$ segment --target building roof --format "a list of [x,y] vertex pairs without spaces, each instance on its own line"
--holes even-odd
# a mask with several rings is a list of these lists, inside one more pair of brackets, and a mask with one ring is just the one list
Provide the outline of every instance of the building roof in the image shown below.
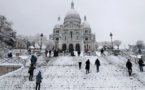
[[75,17],[80,18],[80,16],[78,12],[74,9],[74,2],[72,2],[71,5],[71,9],[67,11],[65,18],[71,17]]
[[85,15],[84,18],[84,22],[82,24],[83,28],[90,28],[90,24],[87,22],[86,17]]
[[60,17],[58,17],[58,20],[54,27],[55,28],[60,28],[61,24],[60,19]]

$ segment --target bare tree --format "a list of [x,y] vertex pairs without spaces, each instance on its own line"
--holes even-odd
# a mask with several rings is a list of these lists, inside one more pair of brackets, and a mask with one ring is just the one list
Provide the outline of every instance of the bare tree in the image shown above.
[[113,42],[114,44],[115,45],[118,47],[119,50],[119,46],[120,46],[122,42],[120,40],[116,40]]
[[144,43],[143,42],[142,40],[138,40],[136,43],[136,45],[139,49],[143,48]]

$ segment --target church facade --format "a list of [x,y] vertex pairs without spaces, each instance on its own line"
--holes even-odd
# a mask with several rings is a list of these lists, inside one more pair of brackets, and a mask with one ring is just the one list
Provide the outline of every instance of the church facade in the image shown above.
[[67,11],[66,16],[65,16],[63,24],[60,23],[60,17],[58,17],[58,21],[56,25],[55,25],[53,30],[53,34],[50,35],[49,38],[50,39],[54,40],[55,44],[55,47],[54,48],[56,49],[72,51],[79,51],[77,50],[84,51],[94,51],[95,49],[95,42],[96,42],[95,38],[95,34],[92,34],[91,32],[91,28],[88,22],[87,23],[87,19],[85,15],[84,17],[84,21],[82,23],[81,20],[79,13],[74,9],[74,4],[72,1],[71,5],[71,9]]

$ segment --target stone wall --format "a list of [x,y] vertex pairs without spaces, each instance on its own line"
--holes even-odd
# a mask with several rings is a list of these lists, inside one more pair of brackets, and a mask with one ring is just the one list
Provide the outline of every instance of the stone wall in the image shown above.
[[20,68],[22,66],[0,66],[0,76],[9,72],[11,72]]

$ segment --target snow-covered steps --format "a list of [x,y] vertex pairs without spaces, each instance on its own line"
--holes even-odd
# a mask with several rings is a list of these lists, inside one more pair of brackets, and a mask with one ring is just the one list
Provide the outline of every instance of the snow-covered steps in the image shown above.
[[[38,66],[34,73],[34,81],[29,81],[28,78],[28,68],[25,68],[16,72],[5,77],[0,79],[0,90],[34,90],[35,88],[35,79],[36,75],[40,69],[42,71],[43,79],[41,85],[41,90],[144,90],[145,86],[144,84],[139,81],[138,80],[138,79],[132,76],[133,77],[129,77],[126,70],[123,69],[116,65],[113,64],[116,63],[121,63],[117,60],[111,63],[106,60],[112,59],[113,58],[104,59],[106,58],[92,56],[82,57],[83,59],[82,65],[82,69],[80,70],[79,71],[77,57],[66,57],[60,56],[62,57],[51,58],[47,64],[46,62],[44,67],[43,65],[39,67]],[[88,59],[90,59],[91,64],[90,69],[90,73],[88,74],[85,73],[85,61]],[[96,58],[99,58],[100,62],[101,62],[100,71],[99,73],[96,72],[96,68],[94,65]],[[42,62],[42,61],[40,62],[41,64]]]

